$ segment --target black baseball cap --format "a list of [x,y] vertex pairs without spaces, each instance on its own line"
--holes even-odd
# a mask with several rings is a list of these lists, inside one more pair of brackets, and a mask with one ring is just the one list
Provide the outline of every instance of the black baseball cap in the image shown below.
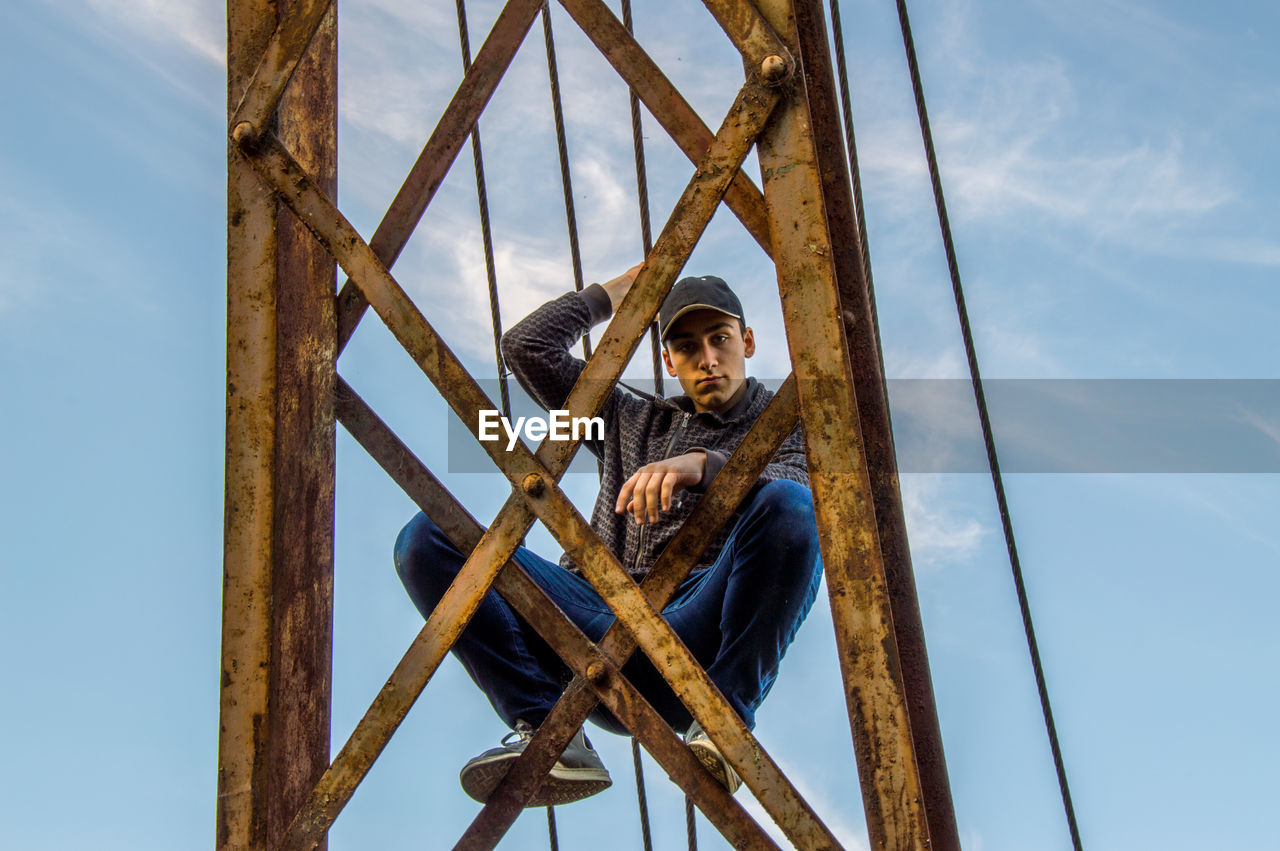
[[660,339],[664,342],[672,326],[680,317],[695,310],[708,309],[715,310],[745,322],[740,300],[723,279],[715,276],[685,277],[673,286],[659,312]]

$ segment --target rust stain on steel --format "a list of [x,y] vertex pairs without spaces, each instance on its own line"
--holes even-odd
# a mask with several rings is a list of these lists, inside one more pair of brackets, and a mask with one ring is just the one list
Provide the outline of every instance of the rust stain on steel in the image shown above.
[[[794,378],[789,377],[746,435],[684,525],[665,549],[640,587],[656,609],[662,609],[704,551],[709,542],[735,510],[783,440],[796,424],[798,416]],[[509,828],[538,787],[538,783],[595,706],[595,698],[571,687],[557,704],[464,835],[478,840],[486,837],[495,843]],[[600,651],[619,667],[626,663],[636,648],[634,638],[616,622],[599,641]]]
[[[653,116],[692,162],[698,163],[704,158],[713,138],[712,132],[602,0],[560,0],[561,4],[645,105]],[[739,173],[724,196],[725,203],[767,254],[772,250],[763,195],[746,174]]]
[[[333,553],[335,430],[332,407],[336,337],[333,303],[335,268],[333,259],[287,209],[279,211],[277,267],[277,375],[271,649],[269,715],[267,719],[267,843],[274,844],[329,763],[333,586]],[[336,12],[330,5],[278,104],[278,133],[300,161],[329,194],[336,190],[337,155]],[[277,16],[283,21],[307,9],[297,0],[277,0]]]
[[[375,254],[385,267],[391,268],[402,251],[512,60],[542,5],[542,0],[508,0],[454,95],[369,242]],[[341,289],[338,300],[339,352],[345,347],[369,304],[360,289],[348,280]]]
[[[704,4],[742,55],[750,73],[761,75],[761,79],[768,84],[776,85],[786,78],[795,66],[790,52],[750,0],[703,0]],[[776,59],[781,65],[774,71],[773,79],[765,79],[762,72],[765,59]]]
[[[276,267],[276,203],[244,161],[228,150],[227,357],[225,487],[221,661],[216,826],[216,847],[222,851],[263,846],[266,836],[265,725],[268,703],[275,423]],[[275,25],[274,5],[260,0],[234,0],[228,3],[228,111],[239,99]]]
[[[338,754],[291,825],[282,848],[314,848],[380,752],[476,608],[479,601],[534,520],[533,515],[513,496],[482,540],[342,750]],[[478,430],[478,410],[493,406],[354,229],[317,188],[275,137],[268,134],[254,150],[241,152],[363,289],[371,305],[474,433]],[[706,159],[711,163],[726,161],[732,165],[712,180],[695,176],[631,290],[565,405],[572,415],[592,415],[599,409],[694,245],[673,235],[682,216],[694,216],[708,223],[735,168],[742,162],[778,97],[749,83],[740,93]],[[545,440],[538,450],[537,461],[548,465],[552,481],[567,468],[578,442]],[[528,452],[521,446],[515,457],[524,459]],[[528,466],[522,473],[548,472]]]
[[833,240],[832,251],[872,492],[899,659],[932,844],[935,851],[959,851],[960,846],[909,549],[881,358],[877,348],[873,300],[864,272],[863,242],[858,230],[823,11],[815,0],[796,0],[795,9],[800,51],[806,72],[811,125],[830,234],[846,235]]
[[[764,188],[778,239],[775,245],[780,295],[805,426],[807,456],[839,653],[872,846],[879,848],[928,848],[930,843],[904,690],[900,675],[870,485],[864,461],[860,426],[822,200],[822,187],[814,158],[805,91],[796,86],[760,140],[760,163],[767,176]],[[763,0],[762,11],[787,40],[795,37],[788,0]]]
[[306,50],[322,21],[333,6],[333,0],[298,0],[287,14],[282,15],[278,26],[263,50],[243,97],[230,119],[229,128],[235,128],[240,124],[248,124],[248,136],[257,136],[267,131],[282,96]]

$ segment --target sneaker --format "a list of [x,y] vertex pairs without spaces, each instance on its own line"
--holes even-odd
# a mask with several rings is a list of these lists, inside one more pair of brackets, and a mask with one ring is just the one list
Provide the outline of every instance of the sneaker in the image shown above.
[[[572,803],[602,791],[612,785],[610,775],[580,727],[550,771],[542,786],[525,807],[541,807]],[[460,782],[465,792],[476,801],[486,803],[513,763],[526,748],[534,733],[533,727],[523,721],[517,721],[515,729],[503,738],[499,747],[490,749],[467,762],[460,773]]]
[[741,785],[740,777],[700,726],[695,720],[685,735],[686,743],[695,756],[721,785],[725,787],[732,796]]

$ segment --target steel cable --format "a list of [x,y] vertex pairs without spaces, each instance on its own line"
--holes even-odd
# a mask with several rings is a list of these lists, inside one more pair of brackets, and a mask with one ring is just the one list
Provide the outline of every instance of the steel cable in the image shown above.
[[[629,95],[635,165],[643,251],[646,259],[652,248],[651,224],[640,105],[637,93],[631,87]],[[663,398],[663,380],[661,350],[658,325],[655,321],[650,327],[650,336],[655,396]],[[628,33],[634,35],[633,23],[630,0],[622,0],[621,6],[624,26]]]
[[[502,357],[500,348],[502,333],[488,204],[478,120],[471,130],[471,141],[476,180],[478,201],[490,305],[492,327],[502,409],[505,416],[508,420],[512,417],[508,384],[508,375]],[[465,0],[456,0],[456,6],[464,74],[470,69],[471,61]]]
[[963,292],[940,176],[905,0],[897,0],[897,7],[941,231],[977,406],[1020,610],[1064,808],[1073,845],[1076,851],[1081,851],[1082,846],[1037,643],[997,455]]
[[[584,287],[579,241],[565,126],[559,82],[558,67],[554,42],[549,2],[544,2],[541,12],[554,120],[571,259],[574,277],[575,290],[581,292]],[[584,358],[590,359],[592,349],[589,332],[583,336]]]

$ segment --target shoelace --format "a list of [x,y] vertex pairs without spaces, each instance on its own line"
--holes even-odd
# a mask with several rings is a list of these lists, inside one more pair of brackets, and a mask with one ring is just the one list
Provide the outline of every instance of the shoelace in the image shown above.
[[533,728],[524,722],[517,722],[515,729],[508,733],[502,738],[500,743],[504,746],[508,745],[513,736],[520,744],[527,744],[532,738],[534,734]]

